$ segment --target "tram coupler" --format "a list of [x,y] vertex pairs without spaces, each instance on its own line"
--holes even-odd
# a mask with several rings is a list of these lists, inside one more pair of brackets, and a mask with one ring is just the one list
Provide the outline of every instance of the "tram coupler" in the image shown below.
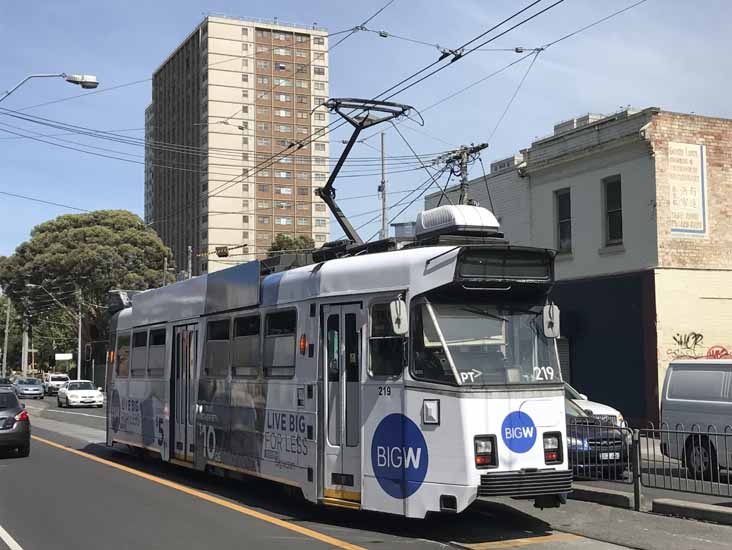
[[567,493],[560,493],[562,494],[550,495],[545,495],[537,496],[534,501],[534,507],[539,509],[550,508],[558,508],[567,502]]

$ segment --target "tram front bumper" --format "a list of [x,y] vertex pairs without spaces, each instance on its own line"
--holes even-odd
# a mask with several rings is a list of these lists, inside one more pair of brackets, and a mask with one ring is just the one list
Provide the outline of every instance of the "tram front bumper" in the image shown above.
[[505,496],[517,498],[532,498],[547,495],[561,495],[570,492],[572,487],[572,470],[551,470],[538,470],[499,472],[488,473],[481,475],[481,482],[478,488],[478,497],[490,497]]

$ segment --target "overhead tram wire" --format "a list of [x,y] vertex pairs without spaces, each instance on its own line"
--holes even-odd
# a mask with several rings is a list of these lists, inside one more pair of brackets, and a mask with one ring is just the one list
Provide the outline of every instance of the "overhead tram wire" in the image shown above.
[[4,191],[0,191],[0,194],[12,197],[44,204],[63,208],[76,211],[87,213],[92,212],[89,210],[73,206],[37,198],[35,197],[28,196]]

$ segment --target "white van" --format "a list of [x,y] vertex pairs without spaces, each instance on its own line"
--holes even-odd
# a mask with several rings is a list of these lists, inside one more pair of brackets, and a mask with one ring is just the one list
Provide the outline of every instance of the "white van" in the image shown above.
[[661,405],[662,451],[666,456],[681,460],[688,470],[690,478],[705,479],[716,476],[720,468],[729,468],[732,451],[732,360],[694,359],[688,360],[677,360],[670,363],[664,382]]
[[44,375],[43,386],[44,391],[45,395],[53,395],[57,394],[59,389],[69,381],[69,378],[67,374],[59,373],[48,373]]

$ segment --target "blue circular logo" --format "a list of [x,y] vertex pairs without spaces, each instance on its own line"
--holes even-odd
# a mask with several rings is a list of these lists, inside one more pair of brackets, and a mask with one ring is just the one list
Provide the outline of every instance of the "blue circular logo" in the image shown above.
[[374,473],[381,487],[386,493],[395,498],[402,499],[409,497],[419,489],[426,476],[428,465],[428,449],[422,432],[414,422],[402,414],[394,413],[382,419],[374,434],[371,447],[371,457]]
[[502,438],[507,447],[512,451],[516,453],[524,453],[530,450],[533,446],[537,437],[537,430],[533,421],[529,415],[520,411],[515,411],[508,414],[505,418],[502,424],[501,431]]

